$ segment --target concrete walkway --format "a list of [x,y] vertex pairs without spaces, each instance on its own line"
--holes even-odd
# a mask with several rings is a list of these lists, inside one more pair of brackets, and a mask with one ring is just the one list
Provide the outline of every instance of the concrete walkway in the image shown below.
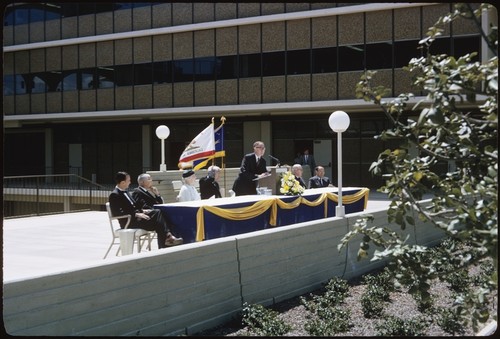
[[[44,216],[40,216],[3,220],[3,281],[20,280],[53,274],[64,271],[71,271],[102,264],[104,255],[111,242],[111,234],[107,212],[88,211]],[[383,195],[370,192],[366,212],[388,208],[389,202]],[[105,261],[115,260],[117,246],[114,245]],[[153,250],[158,249],[156,239],[151,246]],[[134,253],[139,257],[142,253]]]

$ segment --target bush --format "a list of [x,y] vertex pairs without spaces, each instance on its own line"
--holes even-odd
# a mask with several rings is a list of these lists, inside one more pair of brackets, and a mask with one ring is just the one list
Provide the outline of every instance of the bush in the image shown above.
[[242,323],[250,328],[248,329],[257,335],[268,336],[281,336],[288,332],[292,327],[284,322],[278,318],[279,314],[278,312],[268,309],[261,305],[257,304],[249,305],[248,303],[244,303],[243,312]]
[[418,318],[406,320],[398,318],[399,317],[390,316],[383,323],[376,325],[377,335],[382,336],[422,336],[427,325],[427,323],[422,318]]

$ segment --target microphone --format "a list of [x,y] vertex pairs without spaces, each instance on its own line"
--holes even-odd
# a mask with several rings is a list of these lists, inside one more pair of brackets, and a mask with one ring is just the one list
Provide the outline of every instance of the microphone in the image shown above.
[[271,155],[268,156],[271,158],[271,159],[276,161],[277,163],[278,168],[280,165],[280,160],[277,158]]

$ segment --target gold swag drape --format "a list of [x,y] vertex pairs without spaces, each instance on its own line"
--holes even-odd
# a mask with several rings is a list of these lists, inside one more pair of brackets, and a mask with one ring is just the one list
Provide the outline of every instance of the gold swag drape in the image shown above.
[[[236,208],[229,209],[212,206],[202,206],[198,209],[196,217],[197,221],[197,226],[196,241],[201,241],[205,239],[204,220],[204,210],[223,218],[230,220],[244,220],[256,217],[262,214],[271,208],[270,221],[270,225],[276,226],[278,207],[282,209],[293,209],[298,207],[302,204],[313,207],[324,204],[324,217],[328,216],[327,205],[328,199],[338,203],[338,195],[334,193],[322,193],[315,201],[309,201],[301,196],[291,202],[287,203],[276,197],[272,197],[269,199],[259,201],[248,207]],[[343,204],[350,204],[365,198],[364,203],[364,209],[366,209],[369,192],[369,188],[363,188],[358,192],[351,195],[342,196]]]

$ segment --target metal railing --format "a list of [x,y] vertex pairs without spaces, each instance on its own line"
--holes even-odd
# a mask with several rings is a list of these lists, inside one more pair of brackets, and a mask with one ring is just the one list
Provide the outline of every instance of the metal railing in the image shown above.
[[62,213],[92,210],[104,210],[105,204],[113,187],[106,187],[74,174],[62,174],[58,175],[45,175],[13,176],[3,177],[3,200],[4,218],[9,218]]

